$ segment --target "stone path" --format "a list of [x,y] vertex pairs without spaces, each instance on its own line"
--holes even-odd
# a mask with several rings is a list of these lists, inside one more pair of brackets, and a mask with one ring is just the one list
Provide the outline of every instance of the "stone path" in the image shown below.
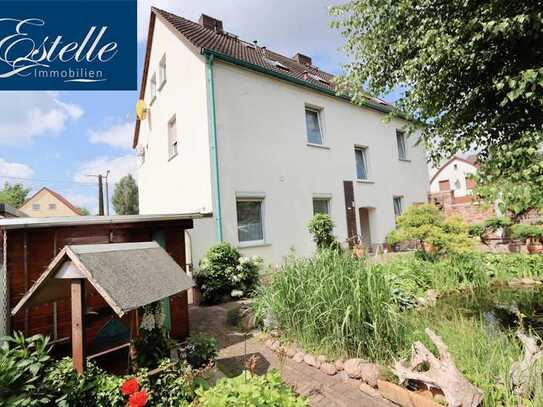
[[363,393],[359,390],[359,382],[348,378],[343,374],[329,376],[314,368],[302,363],[297,363],[287,357],[281,360],[269,349],[265,346],[262,338],[250,334],[246,335],[237,332],[226,323],[226,314],[229,308],[236,306],[235,302],[209,307],[203,307],[191,306],[189,310],[191,327],[191,333],[204,332],[215,337],[219,346],[219,356],[217,363],[220,370],[228,376],[236,376],[242,371],[247,359],[254,355],[258,358],[256,372],[261,374],[273,368],[279,371],[284,380],[293,387],[296,392],[309,398],[311,407],[391,407],[391,404],[382,399],[377,399]]

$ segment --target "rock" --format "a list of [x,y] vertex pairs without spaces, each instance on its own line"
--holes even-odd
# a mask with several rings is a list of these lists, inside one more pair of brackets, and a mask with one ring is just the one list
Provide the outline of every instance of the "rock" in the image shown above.
[[344,369],[346,373],[350,378],[354,378],[357,379],[361,377],[361,365],[366,362],[362,359],[354,358],[356,359],[350,359],[344,362]]
[[344,361],[342,359],[335,361],[335,366],[338,371],[342,371],[344,368]]
[[302,352],[298,352],[294,355],[293,360],[297,363],[302,363],[300,362],[304,361],[305,354]]
[[270,333],[271,336],[276,338],[280,336],[280,332],[279,331],[274,329],[274,331],[273,329]]
[[380,376],[379,366],[375,364],[371,363],[362,363],[360,366],[360,373],[361,379],[372,387],[376,387]]
[[272,339],[268,339],[267,341],[266,339],[265,346],[268,347],[270,349],[272,349],[272,346],[275,341]]
[[291,344],[285,347],[285,351],[286,355],[290,358],[293,358],[298,352],[297,347]]
[[375,398],[381,398],[381,395],[378,390],[375,389],[367,384],[363,382],[361,382],[359,388],[362,392]]
[[303,360],[307,365],[315,367],[318,369],[319,368],[321,364],[314,356],[310,354],[306,354]]
[[325,356],[323,355],[319,355],[317,359],[322,363],[328,362],[327,361],[327,360]]
[[320,369],[325,374],[333,376],[334,375],[337,373],[337,369],[336,369],[335,365],[334,365],[330,363],[325,362],[321,364]]
[[241,327],[246,331],[250,331],[256,328],[256,320],[255,316],[251,313],[246,313],[242,318],[241,323]]
[[432,307],[436,305],[438,297],[438,293],[437,291],[433,289],[429,289],[428,291],[427,289],[426,295],[427,305],[431,306]]
[[279,341],[273,341],[272,345],[271,345],[270,349],[275,352],[279,351],[281,347],[281,345]]

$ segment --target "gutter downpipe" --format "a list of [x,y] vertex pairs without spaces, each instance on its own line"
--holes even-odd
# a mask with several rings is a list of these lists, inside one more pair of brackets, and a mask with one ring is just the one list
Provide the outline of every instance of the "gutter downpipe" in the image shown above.
[[220,178],[219,171],[219,164],[217,142],[216,111],[214,80],[213,69],[214,55],[206,53],[206,72],[207,80],[208,102],[210,106],[210,125],[211,135],[210,146],[211,154],[212,174],[214,185],[214,213],[216,232],[216,238],[218,242],[223,242],[223,234],[221,208]]

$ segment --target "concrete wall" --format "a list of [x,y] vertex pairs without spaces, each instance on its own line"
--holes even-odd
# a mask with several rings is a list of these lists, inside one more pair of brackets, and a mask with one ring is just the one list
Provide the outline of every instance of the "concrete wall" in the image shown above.
[[[212,210],[212,195],[210,175],[210,163],[207,95],[205,69],[205,63],[203,57],[187,48],[157,17],[150,60],[145,101],[150,110],[147,119],[142,122],[140,128],[139,144],[145,149],[145,159],[138,170],[139,198],[140,212],[144,214],[175,213]],[[168,147],[168,123],[175,114],[176,120],[178,143],[178,155],[170,159]],[[159,88],[158,77],[159,61],[166,54],[167,80],[163,87]],[[156,71],[157,77],[157,98],[151,101],[150,78]]]
[[449,181],[450,187],[454,192],[454,197],[462,197],[468,195],[468,190],[467,186],[466,175],[471,174],[475,174],[477,170],[474,165],[459,159],[453,159],[446,165],[432,181],[430,187],[430,192],[435,193],[440,192],[439,185],[439,181]]
[[80,214],[74,211],[60,200],[46,190],[42,190],[33,197],[18,209],[31,217],[51,217],[74,216],[79,216]]
[[[384,114],[354,106],[350,103],[228,64],[216,62],[215,73],[223,224],[225,240],[240,246],[246,255],[262,255],[268,263],[277,263],[293,249],[297,255],[308,255],[313,252],[314,246],[306,227],[312,215],[312,198],[316,195],[331,196],[331,215],[336,225],[335,233],[342,242],[347,236],[343,180],[356,180],[354,146],[359,145],[368,146],[369,182],[354,182],[356,207],[372,207],[370,225],[373,243],[383,243],[386,234],[395,226],[393,195],[404,196],[405,207],[416,202],[426,202],[428,174],[424,151],[414,145],[415,140],[409,140],[407,161],[399,161],[396,140],[396,129],[403,125],[399,120],[383,123]],[[264,196],[264,244],[253,247],[239,245],[237,234],[236,196]],[[305,117],[305,105],[320,108],[325,141],[324,148],[307,145]],[[360,234],[360,225],[357,212],[357,226]]]

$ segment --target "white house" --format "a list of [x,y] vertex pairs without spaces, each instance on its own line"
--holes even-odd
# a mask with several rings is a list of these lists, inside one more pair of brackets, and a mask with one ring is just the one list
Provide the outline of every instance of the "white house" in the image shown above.
[[469,156],[465,158],[458,156],[454,156],[439,168],[431,170],[430,187],[430,191],[432,194],[449,191],[453,191],[455,198],[461,198],[470,195],[471,191],[475,186],[474,180],[469,179],[469,175],[477,173],[476,156]]
[[395,216],[410,204],[427,201],[428,174],[424,150],[402,134],[403,121],[397,118],[388,123],[382,120],[393,107],[378,99],[369,100],[364,107],[354,105],[346,98],[336,96],[331,76],[312,65],[311,58],[301,54],[288,58],[227,33],[219,20],[203,15],[197,23],[158,9],[152,8],[140,98],[145,101],[147,116],[136,123],[134,145],[140,157],[139,184],[141,214],[151,214],[195,211],[212,212],[213,218],[197,221],[189,239],[194,265],[208,247],[223,239],[240,248],[245,255],[261,255],[268,263],[279,263],[292,250],[299,255],[309,255],[315,248],[306,227],[314,212],[328,212],[335,223],[335,235],[342,241],[359,236],[365,244],[380,244],[395,224]]

